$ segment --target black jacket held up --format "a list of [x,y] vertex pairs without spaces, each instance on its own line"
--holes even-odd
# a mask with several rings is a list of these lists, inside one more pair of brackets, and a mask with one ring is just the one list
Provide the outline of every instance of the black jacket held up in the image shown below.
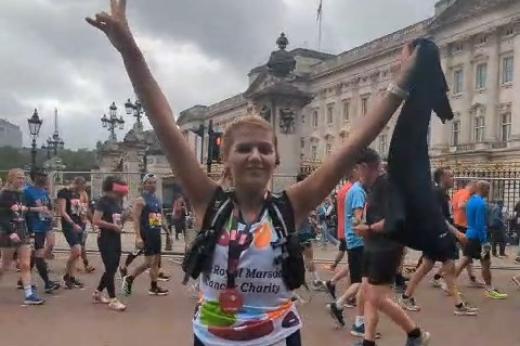
[[413,42],[414,46],[419,45],[417,67],[413,74],[410,90],[410,96],[403,106],[392,137],[388,159],[389,192],[385,220],[385,230],[391,238],[409,247],[435,254],[443,254],[448,246],[443,239],[447,239],[447,229],[437,200],[434,195],[428,151],[427,138],[432,109],[443,122],[453,118],[453,113],[446,94],[448,90],[444,74],[441,67],[439,49],[432,41],[425,39],[419,39]]

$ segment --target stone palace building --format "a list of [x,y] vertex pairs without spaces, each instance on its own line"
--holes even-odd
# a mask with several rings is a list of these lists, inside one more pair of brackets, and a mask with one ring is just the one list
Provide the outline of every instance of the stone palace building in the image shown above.
[[[443,125],[436,117],[432,117],[429,140],[431,157],[434,165],[449,164],[460,172],[470,169],[497,170],[515,168],[520,156],[520,0],[441,0],[436,3],[434,16],[340,54],[333,55],[302,48],[287,50],[288,40],[283,34],[277,41],[279,49],[273,52],[267,64],[253,68],[249,73],[249,87],[239,94],[211,105],[197,105],[181,112],[178,122],[203,164],[206,159],[207,133],[203,140],[192,131],[202,125],[206,128],[211,120],[215,128],[223,130],[235,118],[249,114],[260,114],[272,123],[279,140],[281,162],[272,189],[281,188],[293,181],[298,172],[310,172],[354,131],[363,117],[384,91],[396,72],[396,61],[404,43],[418,37],[432,38],[441,48],[442,63],[450,89],[450,99],[456,116],[454,120]],[[387,153],[396,117],[371,145],[384,157]]]

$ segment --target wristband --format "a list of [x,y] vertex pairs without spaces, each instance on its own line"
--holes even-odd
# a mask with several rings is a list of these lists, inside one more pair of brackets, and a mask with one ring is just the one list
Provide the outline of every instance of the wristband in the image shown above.
[[394,95],[403,100],[406,100],[409,96],[409,92],[403,89],[397,85],[391,82],[387,88],[387,92],[388,92]]

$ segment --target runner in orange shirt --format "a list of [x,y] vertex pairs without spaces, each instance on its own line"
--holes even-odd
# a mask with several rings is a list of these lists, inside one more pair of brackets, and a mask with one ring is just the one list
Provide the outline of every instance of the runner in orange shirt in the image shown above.
[[[454,220],[454,224],[457,229],[463,233],[466,233],[468,222],[467,224],[466,205],[471,197],[475,192],[475,181],[469,181],[463,189],[456,191],[452,198],[452,205]],[[471,284],[475,286],[481,286],[482,284],[476,278],[473,271],[472,262],[466,268]]]

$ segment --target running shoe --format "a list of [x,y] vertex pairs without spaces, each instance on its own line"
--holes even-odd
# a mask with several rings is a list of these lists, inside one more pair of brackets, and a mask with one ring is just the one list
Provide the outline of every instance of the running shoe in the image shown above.
[[70,279],[75,289],[76,288],[84,288],[84,284],[75,277],[71,277]]
[[491,289],[493,290],[486,290],[486,296],[492,299],[498,300],[502,300],[507,298],[508,296],[508,294],[502,293],[496,289]]
[[45,285],[44,289],[45,293],[50,294],[51,294],[56,290],[60,288],[61,286],[59,282],[51,281],[50,281]]
[[164,296],[169,294],[169,291],[158,286],[154,287],[156,288],[150,288],[148,291],[148,293],[149,295]]
[[116,311],[123,311],[126,309],[126,305],[125,305],[122,303],[116,298],[112,298],[109,303],[108,306],[108,308]]
[[335,321],[338,325],[338,327],[344,327],[345,323],[343,315],[343,310],[338,308],[336,304],[337,303],[331,303],[326,305],[327,309],[328,310],[330,315]]
[[472,307],[466,303],[462,303],[464,304],[460,307],[455,306],[454,313],[454,315],[459,316],[477,316],[478,314],[479,309],[474,307]]
[[[364,337],[365,331],[365,326],[366,325],[362,324],[359,326],[355,326],[357,325],[353,324],[350,334],[357,337]],[[383,335],[379,332],[376,332],[375,338],[379,340],[382,336]]]
[[420,311],[421,309],[421,307],[417,305],[414,298],[412,297],[405,298],[401,295],[400,299],[399,300],[401,306],[405,309],[409,311]]
[[68,275],[67,274],[63,276],[64,286],[65,289],[73,289],[74,287],[74,283]]
[[25,305],[41,305],[46,301],[44,300],[38,296],[37,292],[33,291],[30,296],[25,297],[24,302]]
[[21,280],[22,279],[18,279],[17,284],[17,289],[21,290],[24,289],[23,284]]
[[334,284],[329,280],[322,282],[322,286],[323,285],[326,287],[329,294],[332,298],[332,299],[336,300],[336,285]]
[[520,264],[520,256],[517,256],[514,261],[515,261],[516,264]]
[[132,283],[128,281],[128,277],[125,276],[122,281],[122,285],[121,287],[122,293],[126,296],[130,296],[132,293]]
[[421,336],[416,338],[412,338],[408,337],[407,341],[405,346],[425,346],[429,345],[429,344],[431,337],[430,333],[423,331],[421,331]]
[[109,304],[110,302],[110,300],[100,292],[99,291],[95,291],[92,295],[94,305],[95,304]]
[[165,272],[160,272],[158,275],[157,280],[160,281],[165,282],[169,281],[171,276],[170,275],[163,273]]

